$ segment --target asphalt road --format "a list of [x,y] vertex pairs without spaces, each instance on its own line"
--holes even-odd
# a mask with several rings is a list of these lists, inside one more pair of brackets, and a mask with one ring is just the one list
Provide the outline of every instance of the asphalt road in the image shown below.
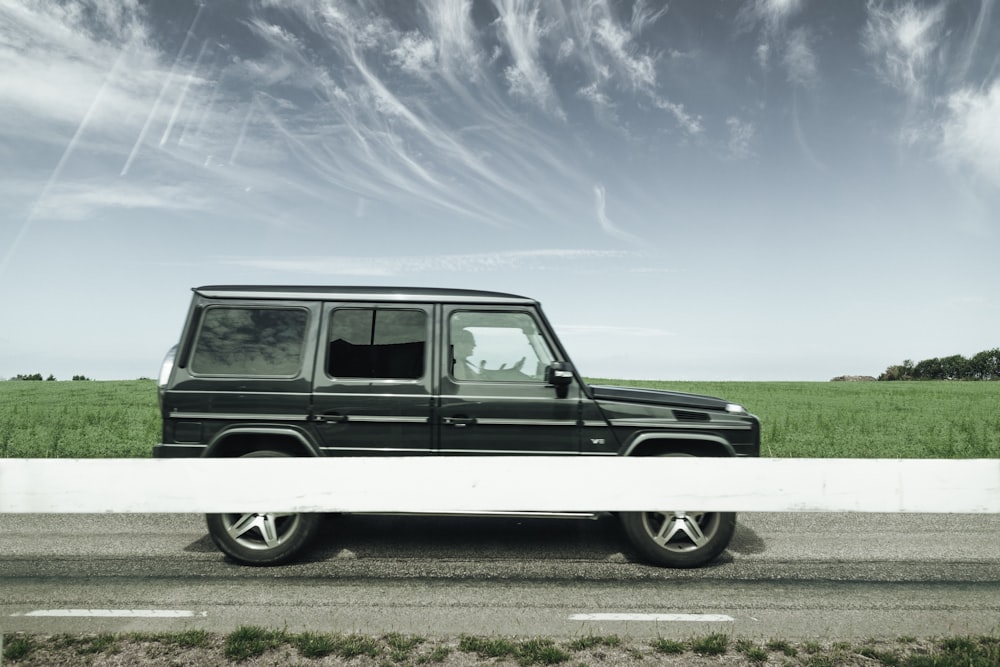
[[667,570],[639,564],[611,516],[589,521],[422,517],[335,516],[326,518],[325,533],[306,561],[277,568],[249,568],[228,563],[214,548],[198,515],[0,515],[0,631],[62,632],[203,629],[223,632],[248,624],[294,630],[400,632],[436,636],[510,634],[561,637],[611,633],[637,637],[686,637],[720,630],[736,637],[803,639],[857,639],[1000,633],[1000,515],[744,514],[730,549],[713,565],[695,570]]

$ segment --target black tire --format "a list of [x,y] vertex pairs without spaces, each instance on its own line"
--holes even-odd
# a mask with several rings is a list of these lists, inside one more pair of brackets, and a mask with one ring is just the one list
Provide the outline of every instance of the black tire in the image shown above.
[[[720,555],[729,544],[735,531],[736,512],[662,511],[646,512],[626,512],[620,514],[621,523],[628,539],[644,560],[656,565],[675,568],[689,568],[698,567],[710,562]],[[665,456],[687,456],[687,454],[668,454]]]
[[[206,514],[206,521],[210,536],[218,548],[232,559],[242,564],[257,566],[281,565],[292,560],[304,550],[315,536],[322,519],[322,514],[300,513],[246,513],[242,514]],[[285,457],[290,455],[281,451],[262,450],[249,453],[244,457]]]

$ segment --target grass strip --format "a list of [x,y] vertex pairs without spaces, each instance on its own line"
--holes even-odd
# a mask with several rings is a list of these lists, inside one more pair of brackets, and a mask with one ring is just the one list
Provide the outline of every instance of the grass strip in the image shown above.
[[463,635],[458,638],[431,638],[395,633],[372,635],[307,632],[297,633],[246,625],[224,635],[194,629],[175,633],[69,634],[48,635],[16,633],[3,637],[2,666],[31,667],[56,664],[67,666],[105,664],[183,664],[195,667],[265,661],[269,666],[377,664],[381,667],[403,667],[408,665],[469,664],[468,659],[500,665],[615,664],[626,661],[655,661],[668,655],[680,660],[698,659],[700,665],[752,666],[778,664],[794,667],[995,667],[1000,664],[1000,636],[964,636],[933,639],[904,638],[855,642],[799,642],[777,639],[763,642],[716,633],[679,640],[664,638],[644,642],[615,635],[584,636],[564,641],[541,637],[525,638]]

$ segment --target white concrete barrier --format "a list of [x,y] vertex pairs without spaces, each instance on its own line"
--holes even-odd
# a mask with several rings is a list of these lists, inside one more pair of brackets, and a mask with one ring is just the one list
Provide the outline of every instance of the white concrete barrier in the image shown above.
[[1000,460],[854,459],[770,459],[567,457],[455,457],[231,459],[0,459],[0,513],[203,513],[260,511],[281,512],[432,512],[619,511],[662,509],[767,512],[863,512],[1000,513]]

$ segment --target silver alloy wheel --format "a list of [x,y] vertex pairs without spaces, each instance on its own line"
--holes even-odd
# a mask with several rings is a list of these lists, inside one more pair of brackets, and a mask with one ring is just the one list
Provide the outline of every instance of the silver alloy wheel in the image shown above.
[[257,550],[271,549],[281,545],[295,533],[299,523],[299,514],[293,513],[248,513],[244,514],[222,514],[223,525],[228,535],[237,543],[245,548]]
[[642,517],[642,525],[652,541],[660,547],[675,552],[685,552],[694,550],[704,546],[713,538],[718,531],[720,523],[720,514],[716,512],[645,512]]

